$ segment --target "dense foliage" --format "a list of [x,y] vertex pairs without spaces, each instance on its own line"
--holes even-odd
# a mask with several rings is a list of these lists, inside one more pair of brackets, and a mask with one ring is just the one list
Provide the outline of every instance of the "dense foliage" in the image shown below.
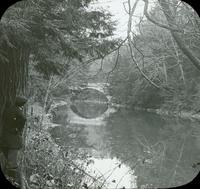
[[[90,4],[94,0],[27,0],[19,2],[9,8],[2,17],[0,25],[0,117],[0,135],[2,126],[1,121],[4,110],[6,106],[14,104],[16,95],[23,95],[29,98],[28,107],[34,103],[40,102],[46,112],[42,112],[41,119],[37,124],[37,137],[33,141],[41,140],[45,132],[40,127],[44,120],[44,115],[50,107],[51,103],[51,95],[57,96],[64,91],[64,93],[68,91],[70,83],[84,82],[86,73],[88,69],[88,65],[92,60],[101,58],[115,48],[119,41],[111,38],[115,29],[115,24],[111,19],[111,14],[103,10],[94,10],[90,8]],[[47,153],[44,165],[50,163],[51,157],[47,151],[43,152],[42,147],[38,149],[32,149],[32,155],[36,155],[35,160]],[[33,133],[29,132],[26,127],[24,130],[23,143],[24,141],[24,153],[32,144],[28,139]],[[21,172],[27,179],[26,169]],[[31,121],[27,126],[35,127]],[[26,152],[24,158],[29,158]],[[37,168],[36,172],[43,172]],[[48,142],[49,148],[53,147]],[[36,119],[32,114],[32,120]],[[72,180],[77,178],[72,176]],[[47,146],[43,147],[46,151]]]
[[[77,67],[82,68],[82,66],[86,66],[84,62],[89,59],[94,58],[99,58],[106,55],[109,50],[114,48],[117,43],[117,40],[112,40],[108,37],[111,37],[115,28],[115,24],[111,19],[111,14],[101,10],[93,10],[88,7],[92,0],[76,1],[65,0],[53,1],[49,0],[45,1],[41,0],[31,0],[19,2],[9,8],[2,17],[0,25],[0,41],[1,45],[0,54],[1,67],[0,72],[1,82],[0,87],[1,99],[0,97],[1,111],[2,112],[7,101],[13,103],[16,95],[20,93],[27,96],[27,83],[28,75],[36,74],[32,72],[39,72],[45,79],[49,80],[51,75],[76,75],[77,71]],[[31,70],[27,65],[32,62],[35,66],[31,66]],[[74,59],[76,59],[76,66],[74,67]],[[36,82],[32,77],[30,81]]]

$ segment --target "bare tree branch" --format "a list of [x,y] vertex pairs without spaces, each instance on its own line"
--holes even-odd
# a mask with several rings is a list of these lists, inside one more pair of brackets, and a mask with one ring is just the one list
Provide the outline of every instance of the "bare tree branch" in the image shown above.
[[96,73],[95,75],[94,73],[94,75],[90,77],[90,79],[95,77],[99,75],[103,70],[103,65],[104,61],[103,63],[104,59],[104,56],[101,60],[101,64],[100,67]]
[[118,64],[119,60],[119,56],[120,52],[119,54],[119,48],[117,51],[117,55],[114,67],[113,66],[112,70],[107,73],[107,77],[106,82],[108,83],[109,78],[111,73],[115,70]]
[[128,28],[127,32],[128,44],[132,60],[135,64],[137,68],[142,75],[150,84],[159,89],[160,87],[150,79],[149,78],[141,69],[138,64],[134,57],[131,41],[131,36],[130,36],[132,24],[132,17],[137,6],[137,4],[139,1],[140,0],[136,0],[132,8],[131,7],[130,0],[128,0],[129,10],[129,15]]
[[143,20],[144,16],[144,14],[141,18],[140,16],[140,20],[138,26],[139,31],[142,36],[143,34],[141,28],[141,24]]
[[[181,38],[177,33],[178,32],[176,32],[172,30],[170,30],[171,32],[172,37],[173,37],[181,51],[182,51],[185,56],[186,54],[186,56],[196,68],[200,71],[200,61],[184,43]],[[158,1],[162,8],[167,20],[170,27],[171,27],[176,24],[175,23],[172,15],[173,15],[170,9],[168,2],[165,0],[158,0]]]
[[163,28],[167,29],[171,31],[180,32],[184,32],[179,29],[175,28],[174,29],[174,25],[170,26],[165,25],[156,21],[152,19],[148,12],[149,1],[147,0],[143,0],[145,4],[144,7],[144,14],[148,20],[160,27]]
[[[65,78],[64,76],[62,80],[62,81],[53,87],[54,88],[58,87],[61,84],[67,80],[71,79],[72,78],[80,71],[82,67],[80,66],[78,67],[76,67],[69,70],[69,74],[66,74]],[[109,52],[103,57],[102,57],[100,58],[104,58],[115,51],[119,49],[127,40],[127,38],[125,38],[118,46]],[[88,60],[81,64],[90,65],[96,60],[101,59],[99,58],[101,57],[96,56],[98,57],[94,57]]]
[[129,13],[125,6],[125,3],[127,3],[127,2],[123,2],[123,6],[126,13],[129,14]]
[[145,56],[141,50],[137,47],[136,42],[132,43],[134,42],[132,40],[131,43],[137,51],[138,51],[142,58],[141,57],[142,60],[142,64],[144,70],[144,68],[145,61],[144,60]]

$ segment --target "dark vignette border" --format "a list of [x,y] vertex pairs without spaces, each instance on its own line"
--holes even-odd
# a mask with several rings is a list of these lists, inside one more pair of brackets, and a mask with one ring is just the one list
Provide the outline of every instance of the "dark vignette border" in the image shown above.
[[[177,187],[173,187],[172,189],[178,188],[176,189],[195,188],[199,188],[200,186],[200,171],[197,176],[189,183],[185,185]],[[23,0],[3,0],[5,1],[1,1],[0,6],[0,19],[8,8],[13,5],[13,4],[17,2],[21,1]],[[16,189],[5,177],[0,167],[0,188],[5,189]],[[200,17],[200,2],[197,0],[181,0],[189,4],[198,14]]]

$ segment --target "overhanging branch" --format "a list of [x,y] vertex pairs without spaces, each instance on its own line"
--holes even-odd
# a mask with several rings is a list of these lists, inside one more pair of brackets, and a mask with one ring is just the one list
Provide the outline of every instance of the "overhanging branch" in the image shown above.
[[[200,72],[200,61],[193,53],[185,44],[182,40],[180,36],[179,37],[178,33],[172,30],[170,30],[172,36],[176,42],[178,46],[183,53],[191,62]],[[172,15],[169,5],[166,1],[167,0],[158,0],[159,3],[162,8],[163,11],[166,17],[168,24],[171,26],[175,24]]]
[[144,7],[144,14],[148,20],[155,24],[156,25],[162,28],[164,28],[171,31],[178,32],[183,32],[179,29],[173,28],[172,26],[168,26],[158,22],[159,21],[154,21],[156,20],[152,19],[148,12],[149,1],[147,0],[143,0],[145,4]]
[[131,7],[130,0],[128,0],[129,10],[129,15],[128,28],[127,32],[128,44],[130,52],[130,53],[133,63],[135,63],[135,64],[137,68],[141,74],[150,84],[156,88],[160,89],[160,87],[155,83],[142,71],[134,57],[132,46],[131,42],[132,44],[130,33],[133,31],[131,30],[132,24],[132,17],[134,13],[137,6],[137,4],[139,0],[136,0],[135,3],[131,9]]

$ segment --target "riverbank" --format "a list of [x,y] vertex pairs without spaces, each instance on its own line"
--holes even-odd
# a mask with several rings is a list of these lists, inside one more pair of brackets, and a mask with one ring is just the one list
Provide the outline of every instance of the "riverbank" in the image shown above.
[[135,107],[133,108],[134,110],[143,111],[155,113],[159,115],[169,116],[172,117],[177,117],[185,119],[188,119],[196,121],[200,121],[200,114],[195,114],[192,112],[182,111],[176,112],[178,111],[172,111],[164,109],[157,109],[147,108]]
[[[113,107],[102,116],[107,116],[104,123],[99,119],[94,122],[89,119],[85,124],[76,117],[73,118],[74,122],[70,127],[66,127],[64,119],[58,119],[62,120],[61,127],[56,127],[47,131],[46,128],[50,128],[50,121],[43,121],[47,125],[40,128],[35,125],[28,132],[32,140],[29,141],[27,159],[35,164],[30,166],[38,165],[37,169],[34,173],[30,171],[30,174],[26,177],[31,184],[36,182],[31,178],[38,175],[43,179],[39,186],[42,184],[49,186],[49,182],[53,183],[51,188],[60,188],[56,184],[57,180],[53,179],[49,181],[41,176],[50,172],[53,178],[60,177],[64,171],[67,172],[67,177],[62,181],[63,185],[68,182],[69,176],[74,174],[73,170],[76,161],[70,162],[81,155],[83,162],[89,162],[86,157],[91,157],[91,167],[94,168],[90,170],[90,166],[87,166],[87,173],[84,168],[84,173],[88,175],[93,175],[93,169],[97,169],[104,174],[109,171],[108,166],[102,168],[102,163],[111,165],[117,163],[119,164],[116,174],[112,174],[107,181],[113,185],[117,186],[118,180],[124,185],[117,176],[121,174],[121,178],[125,174],[122,168],[124,167],[123,162],[127,161],[124,156],[125,153],[127,157],[136,157],[140,170],[144,168],[149,174],[156,166],[156,171],[159,171],[159,180],[163,181],[166,177],[166,171],[163,175],[160,166],[168,164],[168,159],[173,159],[171,167],[162,167],[167,171],[167,175],[171,175],[172,168],[176,166],[177,162],[176,158],[181,156],[177,153],[182,153],[183,148],[185,153],[181,157],[181,161],[180,165],[184,172],[183,178],[182,183],[193,179],[196,173],[191,166],[192,163],[198,162],[199,134],[199,123],[195,121],[189,121],[174,119],[171,114],[167,117],[155,115],[164,113],[158,110],[148,109],[136,108],[135,112],[131,110],[131,106],[116,106],[112,103]],[[41,107],[34,103],[33,110],[34,115],[40,116],[43,112]],[[66,102],[59,100],[51,106],[56,108],[56,111],[59,111],[58,105],[62,107]],[[60,169],[54,173],[55,162],[62,162],[58,167]],[[135,158],[128,161],[132,168],[135,164]],[[74,184],[77,179],[82,178],[78,175],[75,179],[71,181],[70,186]],[[57,154],[48,151],[58,149],[62,147]],[[168,181],[161,183],[163,187],[168,186]],[[43,170],[39,169],[41,164],[48,168]],[[137,169],[133,172],[137,176],[140,174]],[[124,183],[130,183],[126,175]],[[150,174],[148,176],[154,180],[154,175]],[[122,162],[122,163],[116,162],[115,157]],[[61,153],[63,148],[67,153]],[[78,170],[82,170],[78,163]],[[65,112],[65,108],[60,110]],[[125,167],[125,172],[129,171]],[[153,113],[144,113],[146,112],[155,112]],[[85,153],[81,152],[82,148]],[[66,114],[58,114],[63,116]],[[181,151],[177,151],[180,147]],[[89,110],[86,107],[85,111]],[[111,145],[111,148],[106,147]],[[31,160],[32,156],[35,159]],[[113,182],[115,179],[117,183]],[[178,172],[177,174],[183,174]],[[82,183],[80,183],[80,189]],[[34,161],[36,158],[37,162]],[[93,148],[88,147],[88,145]]]
[[117,109],[123,108],[127,109],[131,109],[137,111],[142,111],[155,113],[159,115],[167,116],[172,117],[176,117],[184,119],[188,119],[192,121],[192,120],[196,121],[200,121],[200,114],[198,113],[191,112],[187,111],[173,111],[165,109],[161,109],[145,108],[134,106],[135,107],[131,106],[122,104],[118,104],[111,101],[110,106]]

